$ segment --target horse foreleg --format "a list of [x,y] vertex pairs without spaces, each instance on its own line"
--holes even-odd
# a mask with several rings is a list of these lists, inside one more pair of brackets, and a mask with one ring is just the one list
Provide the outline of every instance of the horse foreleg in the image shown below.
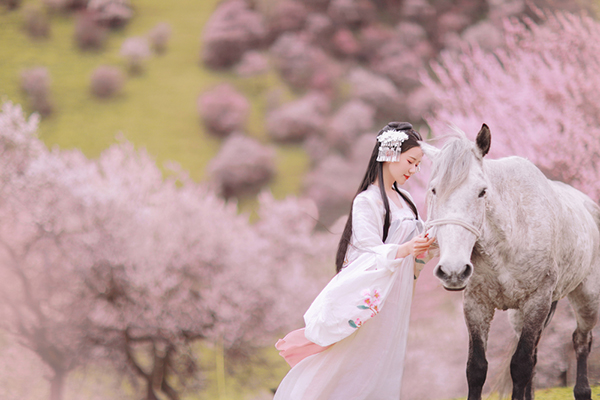
[[534,371],[537,360],[537,348],[545,322],[551,310],[551,305],[550,301],[539,299],[536,301],[532,301],[521,310],[523,317],[522,326],[516,350],[512,357],[510,365],[510,369],[513,385],[512,400],[530,400],[534,398],[534,388],[533,381]]
[[482,395],[482,390],[486,379],[488,364],[485,354],[490,325],[494,314],[494,308],[466,295],[465,296],[464,310],[469,336],[469,349],[466,374],[468,385],[468,400],[480,400]]
[[[535,367],[534,367],[532,371],[532,376],[530,380],[528,385],[525,390],[525,400],[533,400],[535,395],[534,393],[535,387],[534,388],[535,371]],[[542,330],[545,329],[550,322],[555,312],[558,301],[552,302],[550,311],[545,320]],[[538,349],[536,345],[533,356],[534,358],[533,362],[534,366],[537,364],[537,357]],[[522,328],[522,319],[519,326]]]
[[524,396],[525,400],[533,400],[535,395],[534,391],[535,391],[534,383],[535,373],[535,366],[537,363],[537,346],[534,351],[534,367],[532,371],[532,375],[530,380],[529,383],[525,389],[525,393]]
[[577,363],[577,368],[576,383],[574,389],[574,395],[576,400],[591,400],[591,391],[587,375],[588,362],[587,362],[592,343],[592,331],[598,319],[598,302],[597,285],[591,285],[588,280],[578,286],[568,297],[571,304],[575,312],[577,321],[577,327],[573,335],[573,343],[576,355]]

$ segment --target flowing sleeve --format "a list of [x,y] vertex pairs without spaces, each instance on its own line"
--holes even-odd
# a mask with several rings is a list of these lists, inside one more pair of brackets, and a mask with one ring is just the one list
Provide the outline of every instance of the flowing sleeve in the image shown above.
[[[321,346],[328,346],[347,337],[376,314],[384,307],[387,296],[394,282],[395,273],[407,273],[412,282],[414,260],[412,256],[396,259],[398,244],[383,244],[381,232],[382,218],[376,204],[365,196],[358,195],[353,204],[353,244],[359,256],[354,259],[334,277],[312,303],[304,316],[306,326],[305,335],[308,340]],[[400,224],[389,231],[398,239],[414,230],[414,223]],[[411,283],[406,290],[413,290]]]
[[368,253],[372,261],[372,268],[377,269],[382,269],[386,268],[393,271],[402,263],[403,259],[396,259],[396,255],[399,247],[397,243],[401,240],[398,236],[402,234],[400,225],[394,224],[390,227],[386,243],[382,241],[383,231],[383,213],[377,209],[377,204],[366,196],[358,195],[354,201],[352,214],[353,228],[352,246],[361,257]]

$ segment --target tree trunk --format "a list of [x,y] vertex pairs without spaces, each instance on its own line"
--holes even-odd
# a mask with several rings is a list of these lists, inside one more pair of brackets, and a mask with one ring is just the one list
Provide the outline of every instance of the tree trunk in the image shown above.
[[62,400],[64,384],[66,375],[66,372],[61,370],[54,370],[54,376],[50,380],[50,400]]
[[154,391],[152,379],[148,379],[146,380],[147,384],[147,393],[146,400],[158,400]]
[[167,381],[168,372],[168,368],[171,363],[171,356],[173,352],[174,347],[168,347],[165,355],[163,359],[163,372],[162,376],[163,376],[161,384],[161,391],[166,394],[169,400],[179,400],[179,396],[177,392]]

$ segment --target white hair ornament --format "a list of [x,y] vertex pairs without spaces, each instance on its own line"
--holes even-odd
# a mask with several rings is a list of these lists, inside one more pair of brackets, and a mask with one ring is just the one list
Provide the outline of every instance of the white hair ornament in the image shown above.
[[392,130],[383,131],[377,138],[380,144],[377,160],[379,162],[396,162],[400,160],[401,148],[402,144],[409,136],[404,130]]

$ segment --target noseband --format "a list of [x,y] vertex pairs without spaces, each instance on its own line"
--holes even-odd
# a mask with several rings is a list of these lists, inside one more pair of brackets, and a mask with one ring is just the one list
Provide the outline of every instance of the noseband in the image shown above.
[[481,230],[473,225],[469,223],[459,219],[451,218],[446,218],[444,219],[439,219],[435,220],[427,221],[425,225],[425,232],[434,226],[447,225],[449,224],[456,225],[463,227],[475,235],[478,240],[481,235]]

